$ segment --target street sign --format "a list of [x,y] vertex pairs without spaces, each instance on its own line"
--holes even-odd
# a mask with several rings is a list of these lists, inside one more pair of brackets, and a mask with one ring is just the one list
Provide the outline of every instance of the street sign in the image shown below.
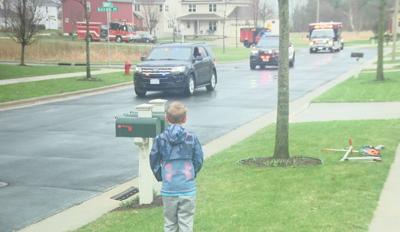
[[116,7],[98,7],[97,10],[97,12],[114,12],[118,11],[118,8]]
[[109,8],[113,7],[113,6],[112,2],[103,2],[102,4],[104,8]]

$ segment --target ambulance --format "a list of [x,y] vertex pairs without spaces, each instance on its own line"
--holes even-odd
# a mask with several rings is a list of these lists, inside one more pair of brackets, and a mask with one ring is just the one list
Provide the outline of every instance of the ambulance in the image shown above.
[[340,22],[322,22],[320,23],[313,23],[309,24],[309,32],[308,36],[310,43],[310,47],[309,49],[310,53],[324,52],[338,52],[344,49],[344,43],[341,35],[343,24]]

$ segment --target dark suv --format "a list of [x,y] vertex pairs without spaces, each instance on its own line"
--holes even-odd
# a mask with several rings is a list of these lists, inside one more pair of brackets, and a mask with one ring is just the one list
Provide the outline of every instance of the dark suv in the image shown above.
[[213,56],[211,51],[207,45],[199,43],[173,43],[171,44],[162,44],[154,47],[146,58],[142,58],[142,62],[136,65],[134,75],[134,80],[135,92],[138,97],[144,97],[147,91],[179,91],[188,96],[192,95],[195,89],[201,87],[205,86],[208,91],[213,91],[217,83],[217,74]]

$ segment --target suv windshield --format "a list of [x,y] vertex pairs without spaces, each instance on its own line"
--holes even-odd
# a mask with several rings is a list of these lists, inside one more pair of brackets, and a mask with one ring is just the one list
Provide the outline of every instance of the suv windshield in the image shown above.
[[187,47],[161,47],[157,48],[154,48],[151,52],[147,58],[147,59],[152,60],[189,60],[191,57],[191,48]]
[[334,36],[334,31],[331,29],[320,29],[316,30],[313,30],[311,34],[311,38],[333,38]]
[[266,37],[262,37],[257,44],[257,47],[268,48],[279,48],[279,37],[277,36],[264,36]]

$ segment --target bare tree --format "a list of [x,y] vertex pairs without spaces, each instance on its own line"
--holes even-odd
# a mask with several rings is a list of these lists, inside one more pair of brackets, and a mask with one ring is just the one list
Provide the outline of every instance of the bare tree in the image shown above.
[[156,0],[148,0],[146,1],[142,1],[141,3],[143,7],[144,14],[144,18],[145,24],[151,34],[153,34],[154,31],[159,21],[160,14],[160,10],[159,5]]
[[6,31],[9,27],[8,23],[9,19],[10,11],[10,2],[12,1],[8,0],[4,0],[2,1],[4,16],[4,28]]
[[250,2],[250,6],[251,12],[253,16],[253,22],[255,29],[258,25],[258,23],[260,8],[260,0],[251,0]]
[[268,18],[272,18],[274,14],[273,9],[273,7],[265,1],[264,1],[260,10],[259,14],[263,22],[263,25],[264,27]]
[[289,54],[288,50],[289,44],[289,5],[288,0],[278,0],[279,10],[279,18],[280,22],[279,35],[279,59],[278,82],[278,99],[276,132],[275,145],[274,153],[273,158],[278,159],[286,159],[290,158],[289,151]]
[[10,20],[9,24],[11,28],[11,36],[15,41],[21,45],[20,65],[25,65],[25,48],[34,42],[34,35],[39,31],[39,27],[37,25],[41,19],[41,15],[38,14],[38,10],[39,0],[17,0],[11,2],[10,8],[15,12],[9,15],[10,16]]

